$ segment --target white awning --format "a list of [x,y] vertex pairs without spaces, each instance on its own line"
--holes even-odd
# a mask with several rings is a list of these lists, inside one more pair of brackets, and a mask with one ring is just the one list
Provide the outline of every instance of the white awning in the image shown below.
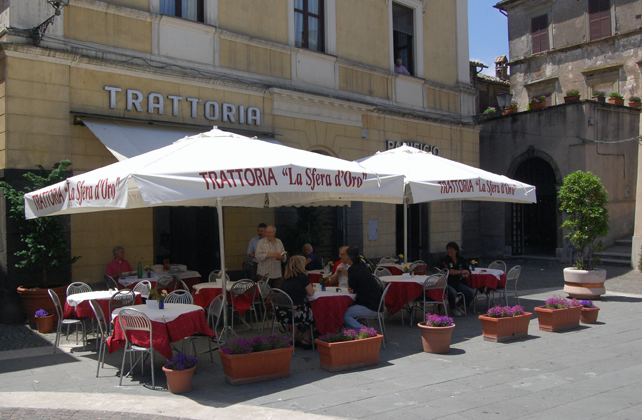
[[[116,158],[120,161],[170,145],[180,139],[198,134],[208,130],[195,127],[187,127],[156,124],[150,124],[85,117],[81,117],[82,121]],[[271,143],[282,144],[271,138],[258,138]]]

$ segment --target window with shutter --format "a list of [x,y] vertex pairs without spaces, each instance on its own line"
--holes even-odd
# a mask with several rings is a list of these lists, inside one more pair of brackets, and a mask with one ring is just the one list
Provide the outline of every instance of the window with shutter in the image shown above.
[[204,0],[160,0],[160,14],[161,14],[179,17],[190,20],[200,22],[204,22]]
[[589,0],[589,17],[590,41],[602,39],[611,35],[611,21],[610,0]]
[[532,53],[535,54],[549,50],[548,23],[548,16],[549,15],[545,14],[531,19],[531,33],[532,49]]
[[320,52],[325,52],[324,17],[324,4],[323,0],[294,0],[295,46],[298,47]]
[[408,71],[412,75],[414,75],[414,49],[413,45],[414,33],[414,10],[396,3],[393,3],[392,11],[393,13],[393,47],[395,62],[398,58],[402,60],[402,64]]

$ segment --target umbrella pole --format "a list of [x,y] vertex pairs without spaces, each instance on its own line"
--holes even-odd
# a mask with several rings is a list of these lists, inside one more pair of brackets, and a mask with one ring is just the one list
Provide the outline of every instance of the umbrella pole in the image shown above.
[[217,206],[217,210],[219,233],[219,243],[221,267],[222,290],[223,300],[223,327],[222,334],[224,342],[228,342],[228,330],[229,330],[227,314],[227,301],[226,303],[227,295],[226,281],[225,260],[223,220],[222,198],[217,196],[216,202]]
[[404,258],[404,264],[407,263],[408,251],[408,208],[407,197],[404,196],[403,201],[404,224],[404,250],[403,254]]

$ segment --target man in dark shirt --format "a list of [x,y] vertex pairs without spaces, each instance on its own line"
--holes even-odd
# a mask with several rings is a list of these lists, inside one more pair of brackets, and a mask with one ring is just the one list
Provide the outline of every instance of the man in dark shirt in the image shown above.
[[346,312],[343,318],[344,324],[353,329],[359,329],[363,326],[354,318],[369,318],[376,317],[382,293],[377,282],[368,268],[361,260],[358,248],[350,247],[346,251],[350,266],[348,270],[348,282],[349,286],[348,291],[356,295],[355,305],[349,307]]

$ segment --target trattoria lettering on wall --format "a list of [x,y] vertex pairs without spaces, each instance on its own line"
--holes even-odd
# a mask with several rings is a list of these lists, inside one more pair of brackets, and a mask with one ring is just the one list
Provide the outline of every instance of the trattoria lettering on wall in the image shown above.
[[[141,91],[133,89],[127,89],[124,94],[125,96],[125,108],[127,111],[146,112],[150,114],[155,114],[164,115],[165,111],[165,97],[169,105],[171,102],[171,112],[172,116],[179,116],[179,106],[181,102],[185,101],[190,104],[190,118],[196,118],[202,116],[211,121],[218,121],[260,126],[261,122],[261,112],[259,108],[255,107],[249,107],[227,103],[220,104],[216,101],[208,100],[204,101],[200,98],[186,97],[171,95],[164,96],[158,93],[149,93],[146,97]],[[114,110],[117,106],[118,97],[123,95],[122,88],[110,86],[104,86],[104,90],[109,92],[109,107]]]

